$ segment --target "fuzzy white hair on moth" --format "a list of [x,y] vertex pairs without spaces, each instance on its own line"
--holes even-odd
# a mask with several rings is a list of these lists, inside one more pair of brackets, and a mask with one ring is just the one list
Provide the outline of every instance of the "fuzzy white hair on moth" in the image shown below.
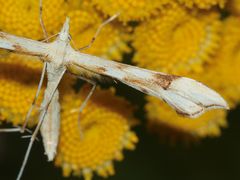
[[[56,40],[50,43],[37,41],[9,34],[4,32],[0,32],[0,48],[23,54],[40,57],[44,64],[43,72],[41,78],[38,89],[40,90],[45,71],[46,70],[48,77],[47,87],[44,94],[39,121],[31,137],[17,180],[21,178],[25,167],[33,144],[40,129],[43,137],[45,152],[51,162],[54,159],[58,142],[60,119],[59,110],[60,112],[60,105],[58,101],[59,95],[58,90],[58,86],[65,72],[69,72],[93,84],[93,87],[79,109],[80,113],[85,106],[88,100],[95,89],[96,85],[93,78],[98,78],[107,77],[111,79],[119,81],[146,94],[154,96],[165,101],[180,114],[191,118],[195,118],[199,116],[207,110],[220,108],[224,109],[228,109],[227,103],[218,93],[201,83],[189,78],[161,73],[104,59],[94,56],[82,53],[72,48],[70,44],[69,23],[70,19],[67,18],[61,30],[57,35]],[[93,43],[100,31],[102,27],[118,16],[117,13],[101,24],[95,34],[90,44],[82,48],[89,48]],[[41,16],[41,0],[40,1],[40,22],[43,28],[46,39],[47,38],[46,31]],[[26,117],[24,127],[26,126],[28,118],[33,106],[32,105]],[[12,132],[20,131],[15,128]],[[38,90],[34,101],[38,96]],[[11,132],[7,130],[4,132]]]

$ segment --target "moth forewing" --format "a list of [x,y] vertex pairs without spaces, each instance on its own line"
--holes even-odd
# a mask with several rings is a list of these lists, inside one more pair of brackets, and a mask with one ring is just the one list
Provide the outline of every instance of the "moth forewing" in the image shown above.
[[224,108],[228,109],[228,105],[224,99],[216,92],[208,87],[197,81],[189,78],[184,77],[177,79],[170,84],[169,90],[177,92],[181,96],[187,97],[185,98],[190,99],[197,104],[201,104],[206,108]]
[[[181,77],[148,70],[112,61],[102,59],[95,56],[84,54],[77,52],[72,52],[69,60],[68,60],[71,65],[76,66],[80,68],[88,70],[90,72],[113,78],[118,80],[142,92],[159,98],[163,100],[176,110],[176,112],[180,114],[188,117],[195,118],[199,116],[204,112],[209,109],[217,108],[221,108],[228,109],[228,106],[224,99],[216,92],[201,83],[189,78]],[[84,74],[79,73],[80,76]]]
[[[18,37],[4,33],[0,33],[0,47],[20,53],[32,55],[48,57],[45,61],[52,61],[59,65],[66,65],[70,71],[74,69],[84,70],[86,76],[97,75],[101,75],[116,79],[126,84],[147,94],[155,96],[164,100],[180,114],[191,117],[197,117],[205,111],[205,110],[213,108],[228,108],[227,104],[219,94],[202,84],[191,79],[177,76],[169,75],[136,67],[115,62],[106,60],[93,56],[77,52],[68,45],[66,48],[59,48],[62,46],[68,41],[66,34],[64,30],[69,28],[68,23],[69,19],[67,19],[63,27],[59,37],[54,43],[47,44],[32,40]],[[64,50],[64,52],[56,52],[56,50]],[[78,75],[84,75],[80,70]],[[72,68],[75,66],[79,68]]]
[[12,51],[18,53],[41,57],[46,57],[46,56],[48,53],[49,49],[49,45],[45,43],[38,41],[33,40],[25,38],[12,35],[8,34],[9,33],[0,32],[0,48]]

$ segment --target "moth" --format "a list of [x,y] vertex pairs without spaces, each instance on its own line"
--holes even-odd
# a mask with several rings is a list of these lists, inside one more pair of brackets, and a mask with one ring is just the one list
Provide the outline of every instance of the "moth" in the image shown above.
[[29,39],[8,34],[4,32],[0,32],[0,48],[6,49],[18,53],[41,57],[45,61],[51,64],[57,71],[54,77],[56,81],[60,81],[61,78],[65,71],[69,71],[72,74],[89,79],[105,77],[111,78],[117,80],[146,94],[154,96],[165,101],[180,114],[192,118],[196,118],[209,109],[214,109],[219,108],[228,109],[228,106],[226,102],[218,93],[199,82],[189,78],[162,73],[116,62],[103,59],[95,56],[82,53],[73,49],[70,44],[69,25],[69,18],[67,18],[60,33],[56,41],[49,43],[45,43]]
[[[67,18],[61,30],[54,41],[49,43],[37,41],[9,34],[4,32],[0,32],[0,48],[8,50],[17,53],[40,57],[40,59],[46,63],[48,78],[47,89],[45,90],[44,99],[41,106],[42,108],[40,115],[39,121],[32,136],[20,171],[18,175],[17,180],[21,178],[24,169],[28,159],[31,148],[39,130],[43,131],[47,131],[51,123],[56,126],[50,130],[59,133],[59,120],[60,122],[59,112],[60,106],[58,102],[58,85],[66,71],[92,83],[93,87],[86,99],[89,99],[96,85],[94,79],[110,78],[116,81],[119,81],[148,95],[154,96],[166,102],[179,114],[185,116],[192,118],[196,118],[209,109],[218,109],[216,108],[228,109],[228,106],[226,102],[218,93],[199,82],[189,78],[153,71],[129,65],[103,59],[95,56],[82,53],[72,48],[70,44],[69,23],[70,19]],[[53,160],[55,156],[58,139],[53,139],[49,144],[44,144],[45,150],[48,156],[49,160]],[[87,101],[85,101],[80,110],[85,106]],[[54,121],[48,121],[48,119],[54,119]],[[114,18],[110,18],[108,22],[112,20]],[[100,32],[97,30],[96,35]],[[53,136],[56,138],[56,134]]]

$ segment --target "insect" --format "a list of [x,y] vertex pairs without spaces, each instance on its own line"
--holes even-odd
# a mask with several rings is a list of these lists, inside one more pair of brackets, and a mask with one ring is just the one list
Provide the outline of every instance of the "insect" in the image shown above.
[[[107,60],[94,56],[82,53],[72,48],[70,44],[69,23],[70,19],[67,18],[61,30],[57,35],[56,40],[50,43],[37,41],[8,34],[4,32],[0,32],[0,48],[15,52],[39,57],[44,63],[44,67],[42,77],[44,76],[45,68],[48,76],[47,87],[44,94],[44,99],[41,105],[41,111],[38,123],[31,137],[30,142],[23,161],[17,180],[21,178],[23,171],[25,167],[33,144],[40,129],[43,137],[45,150],[50,161],[54,159],[58,140],[59,126],[59,112],[60,106],[58,100],[58,86],[64,74],[68,72],[77,76],[87,81],[93,85],[91,90],[78,111],[81,112],[94,90],[96,86],[94,79],[98,79],[109,78],[121,82],[142,92],[156,97],[163,100],[176,110],[177,113],[192,118],[198,117],[207,110],[219,108],[228,109],[228,106],[224,99],[216,92],[201,83],[189,78],[161,73],[133,66]],[[90,47],[99,33],[102,27],[117,17],[117,14],[103,23],[98,29],[89,45],[82,48],[83,49]],[[31,106],[22,129],[15,129],[15,131],[22,131],[25,129],[31,110],[33,106]],[[45,132],[49,132],[53,135],[50,141]],[[44,28],[44,25],[41,17],[40,22]],[[38,85],[41,86],[43,77]],[[45,37],[48,38],[45,31]],[[40,12],[41,15],[41,7]]]

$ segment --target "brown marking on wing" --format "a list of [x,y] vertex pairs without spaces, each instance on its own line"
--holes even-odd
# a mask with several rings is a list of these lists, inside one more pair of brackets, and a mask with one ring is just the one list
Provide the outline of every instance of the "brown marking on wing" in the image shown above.
[[0,38],[5,39],[6,39],[6,37],[5,33],[1,32],[0,33]]
[[21,45],[16,45],[14,44],[13,46],[17,52],[26,52],[23,50],[25,49],[20,46]]
[[203,106],[206,108],[210,108],[215,106],[216,107],[223,107],[221,105],[215,104],[209,104],[211,105],[207,105]]
[[120,64],[116,64],[116,68],[122,70],[126,69],[125,65]]
[[69,73],[73,75],[83,77],[94,81],[98,80],[99,81],[111,81],[113,78],[109,76],[100,74],[90,70],[78,65],[79,64],[72,63],[68,63],[66,66]]
[[177,109],[174,110],[178,113],[178,114],[183,116],[188,117],[194,116],[202,112],[203,110],[204,109],[194,112],[196,113],[189,114],[185,112],[181,111]]
[[96,69],[97,73],[101,73],[99,74],[106,72],[107,70],[103,67],[97,67]]
[[129,82],[134,84],[143,85],[141,86],[146,86],[146,82],[145,84],[141,79],[136,79],[128,77],[124,77],[123,80],[127,82]]
[[137,79],[131,78],[127,77],[129,78],[125,77],[124,80],[124,81],[132,83],[138,86],[140,91],[146,94],[149,94],[148,90],[145,88],[144,87],[148,85],[148,82]]
[[19,53],[24,54],[35,56],[39,56],[39,54],[35,53],[29,51],[23,47],[17,44],[15,44],[11,46],[15,49],[15,51]]
[[217,104],[213,104],[205,105],[201,103],[196,103],[197,105],[202,106],[205,108],[218,107],[223,107],[221,105]]
[[148,94],[148,91],[146,89],[142,88],[140,88],[140,91],[146,94]]
[[43,57],[41,57],[41,59],[50,60],[49,54],[47,54]]
[[154,74],[153,78],[154,77],[153,81],[160,86],[165,90],[167,90],[171,84],[172,82],[173,81],[179,78],[180,78],[180,76],[172,75],[166,75],[158,73],[156,74]]

